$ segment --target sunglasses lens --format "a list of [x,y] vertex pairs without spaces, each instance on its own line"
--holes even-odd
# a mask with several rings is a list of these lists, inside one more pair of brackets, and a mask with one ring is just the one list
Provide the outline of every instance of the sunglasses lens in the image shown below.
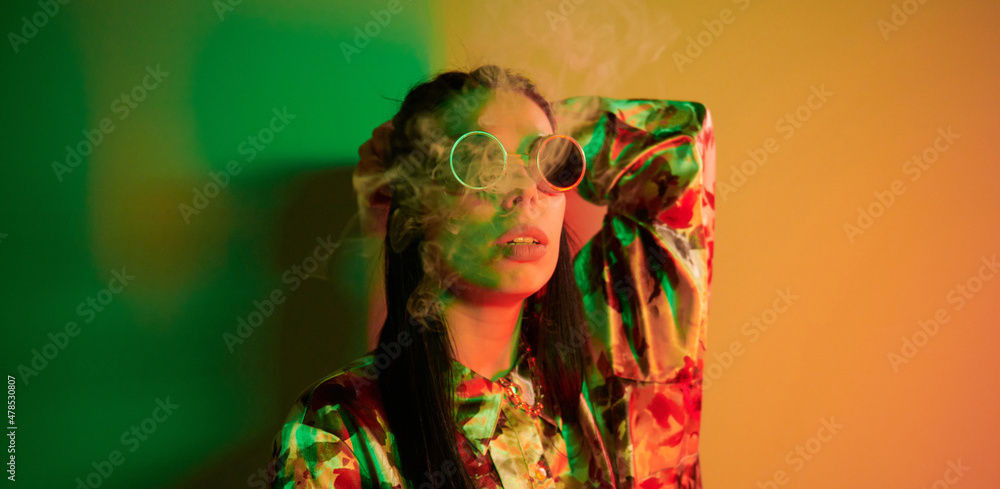
[[539,169],[549,185],[558,190],[568,190],[576,186],[581,180],[585,170],[585,156],[581,147],[572,139],[562,136],[552,136],[542,142],[538,156]]
[[504,151],[502,145],[494,138],[484,133],[469,133],[454,145],[451,157],[451,164],[456,178],[466,186],[474,188],[485,188],[495,183],[502,175],[504,171]]

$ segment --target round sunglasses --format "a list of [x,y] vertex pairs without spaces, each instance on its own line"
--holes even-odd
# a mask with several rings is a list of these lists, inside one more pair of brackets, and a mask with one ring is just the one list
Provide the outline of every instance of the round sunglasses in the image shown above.
[[586,168],[586,155],[580,144],[570,136],[537,134],[525,140],[519,149],[520,153],[508,153],[497,137],[485,131],[470,131],[457,139],[452,147],[449,159],[453,176],[466,187],[479,190],[488,188],[497,183],[505,174],[508,160],[508,156],[512,156],[526,168],[535,180],[546,185],[556,191],[563,192],[573,189],[582,181]]

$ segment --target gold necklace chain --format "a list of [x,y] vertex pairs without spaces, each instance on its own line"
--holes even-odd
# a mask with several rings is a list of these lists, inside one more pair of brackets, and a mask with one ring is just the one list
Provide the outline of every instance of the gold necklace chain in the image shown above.
[[498,382],[504,389],[505,394],[508,400],[514,407],[523,411],[534,417],[538,417],[544,406],[542,401],[543,395],[540,385],[537,380],[535,372],[535,359],[528,344],[522,342],[528,356],[529,368],[531,374],[532,386],[535,392],[535,401],[533,405],[528,405],[523,399],[518,391],[518,387],[511,382],[507,377],[500,378]]

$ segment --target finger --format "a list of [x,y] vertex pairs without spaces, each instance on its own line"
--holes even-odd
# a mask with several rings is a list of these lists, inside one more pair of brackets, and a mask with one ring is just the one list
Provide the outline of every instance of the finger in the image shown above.
[[379,167],[384,166],[381,163],[382,158],[375,152],[373,140],[369,139],[359,147],[358,153],[360,160],[358,164],[359,173],[370,173],[378,170]]
[[393,130],[392,120],[390,120],[385,122],[373,130],[371,140],[373,143],[373,150],[379,157],[383,157],[386,154],[385,149],[388,147],[391,134]]

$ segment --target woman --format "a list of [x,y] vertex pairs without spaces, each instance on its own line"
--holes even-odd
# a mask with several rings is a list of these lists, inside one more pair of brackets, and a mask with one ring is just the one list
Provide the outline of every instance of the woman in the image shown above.
[[[714,143],[709,113],[698,103],[582,97],[549,104],[525,78],[490,65],[469,73],[449,72],[411,90],[391,124],[378,128],[363,149],[354,184],[372,230],[384,230],[387,319],[379,334],[379,348],[304,391],[275,440],[273,487],[701,487],[698,448],[702,366],[711,270],[714,211]],[[593,203],[609,206],[601,231],[572,258],[563,224],[566,191],[574,191]],[[379,142],[392,127],[384,150]]]

